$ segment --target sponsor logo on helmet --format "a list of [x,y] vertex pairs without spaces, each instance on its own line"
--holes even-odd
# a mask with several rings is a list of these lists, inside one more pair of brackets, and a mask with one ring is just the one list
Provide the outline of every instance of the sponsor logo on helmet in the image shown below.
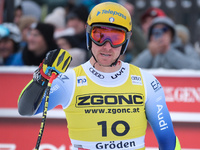
[[97,16],[102,12],[98,11],[96,16]]
[[[104,11],[103,9],[101,14],[112,14],[113,16],[117,15],[125,19],[126,19],[126,16],[123,14],[119,12],[110,10],[111,9],[107,10],[104,9]],[[96,17],[97,16],[101,13],[99,11],[98,10]]]
[[113,23],[115,19],[112,17],[110,17],[109,20],[112,24]]

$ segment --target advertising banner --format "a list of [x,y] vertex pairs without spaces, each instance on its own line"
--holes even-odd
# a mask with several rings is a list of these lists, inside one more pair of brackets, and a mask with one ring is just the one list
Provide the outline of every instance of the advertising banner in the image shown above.
[[[159,82],[160,83],[153,83],[152,81],[152,86],[160,86],[157,84],[161,84],[164,90],[166,98],[167,105],[171,115],[174,126],[175,132],[179,139],[181,143],[182,149],[200,150],[199,138],[200,132],[200,72],[195,73],[188,71],[174,73],[169,73],[169,71],[162,70],[162,73],[150,70],[151,73],[155,75]],[[32,79],[34,69],[27,71],[21,71],[17,70],[13,71],[2,71],[0,68],[0,150],[34,150],[37,139],[39,132],[42,115],[38,115],[33,117],[23,117],[18,114],[17,107],[17,103],[19,95],[28,82]],[[70,150],[71,143],[68,136],[67,123],[65,115],[60,106],[52,110],[47,113],[47,120],[44,132],[41,143],[40,150]],[[148,124],[148,127],[145,141],[147,149],[151,150],[158,149],[157,141],[152,130]]]

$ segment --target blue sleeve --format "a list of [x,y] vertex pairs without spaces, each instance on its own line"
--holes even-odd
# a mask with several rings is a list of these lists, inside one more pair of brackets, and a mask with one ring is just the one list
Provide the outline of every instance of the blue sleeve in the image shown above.
[[12,58],[12,60],[11,60],[9,65],[17,66],[21,66],[25,65],[22,58],[22,52],[21,51],[19,52],[14,54]]
[[[69,74],[68,72],[63,74],[61,74],[53,81],[52,86],[50,92],[48,106],[48,110],[50,110],[54,108],[59,105],[62,105],[63,108],[67,107],[71,100],[73,94],[74,88],[74,76],[73,71],[69,71]],[[42,101],[40,105],[35,114],[37,114],[43,112],[45,100],[46,94],[43,95]]]
[[146,72],[143,72],[143,74],[146,90],[146,96],[147,96],[146,100],[146,104],[145,106],[147,119],[153,130],[158,142],[160,150],[173,150],[175,149],[176,141],[176,136],[174,132],[173,126],[169,112],[165,101],[165,97],[163,89],[161,85],[157,79],[152,75]]

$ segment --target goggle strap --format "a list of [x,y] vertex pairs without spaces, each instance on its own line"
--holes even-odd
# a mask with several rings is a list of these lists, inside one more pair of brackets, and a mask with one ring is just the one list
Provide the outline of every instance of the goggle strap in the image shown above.
[[128,32],[127,33],[127,39],[131,39],[130,38],[132,34],[132,32],[130,31]]
[[86,27],[86,32],[88,32],[90,34],[92,26],[88,25]]
[[121,55],[124,54],[126,50],[130,39],[127,39],[125,43],[123,45],[121,51]]

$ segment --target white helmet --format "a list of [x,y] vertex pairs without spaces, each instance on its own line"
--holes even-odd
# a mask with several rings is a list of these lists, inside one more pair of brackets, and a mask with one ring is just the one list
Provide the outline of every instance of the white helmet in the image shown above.
[[0,39],[4,38],[8,37],[7,38],[11,39],[16,43],[22,42],[21,41],[21,33],[18,27],[13,23],[4,23],[0,25]]

